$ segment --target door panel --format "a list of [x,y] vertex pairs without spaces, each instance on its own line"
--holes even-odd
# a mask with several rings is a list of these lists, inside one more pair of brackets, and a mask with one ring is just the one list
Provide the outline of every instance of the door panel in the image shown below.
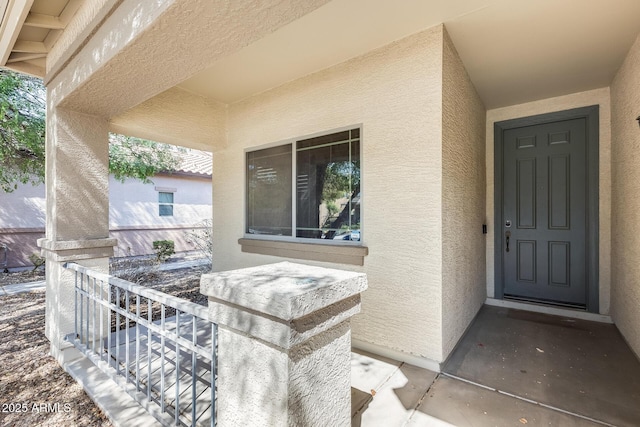
[[536,246],[536,241],[518,240],[517,243],[517,263],[518,261],[517,280],[520,282],[536,283],[536,253],[537,255]]
[[516,159],[516,191],[515,195],[517,199],[516,205],[517,215],[517,228],[522,229],[536,229],[536,171],[537,167],[535,158]]
[[[503,135],[502,217],[504,221],[499,231],[502,236],[503,295],[530,299],[551,301],[572,305],[585,306],[587,302],[587,181],[587,125],[585,117],[570,120],[506,129]],[[505,244],[508,233],[510,244]]]

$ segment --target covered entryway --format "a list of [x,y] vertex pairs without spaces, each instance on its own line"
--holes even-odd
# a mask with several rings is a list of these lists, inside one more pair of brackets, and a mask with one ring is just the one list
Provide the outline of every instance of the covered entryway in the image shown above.
[[427,426],[448,426],[469,427],[530,425],[535,426],[637,426],[640,422],[640,362],[613,324],[485,305],[481,310],[439,374],[404,363],[359,352],[352,353],[352,389],[353,427],[367,427],[380,425],[422,427]]
[[485,305],[443,368],[443,373],[433,386],[424,406],[432,410],[431,414],[459,426],[508,425],[528,424],[532,425],[617,426],[637,426],[640,421],[640,362],[629,347],[615,325],[566,317]]
[[597,260],[598,220],[598,107],[594,106],[496,123],[495,141],[496,189],[496,292],[503,298],[554,304],[598,312]]

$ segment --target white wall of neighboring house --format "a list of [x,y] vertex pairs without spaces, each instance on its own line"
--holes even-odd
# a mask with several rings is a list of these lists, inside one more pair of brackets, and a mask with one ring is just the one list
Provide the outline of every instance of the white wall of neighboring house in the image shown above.
[[[16,267],[32,265],[28,258],[33,253],[41,253],[36,243],[38,238],[44,237],[45,213],[46,209],[44,185],[35,186],[28,184],[22,184],[12,193],[0,193],[0,246],[6,246],[7,263],[6,267]],[[0,262],[4,262],[4,254],[0,252]]]
[[[211,197],[211,177],[205,176],[163,175],[154,176],[151,183],[145,184],[138,180],[130,179],[120,182],[111,176],[109,182],[110,236],[118,239],[118,245],[114,256],[139,255],[153,253],[152,242],[156,240],[174,240],[177,252],[195,249],[188,241],[186,233],[205,220],[210,219],[212,214]],[[32,265],[27,257],[33,253],[41,253],[36,243],[38,238],[44,237],[45,215],[45,185],[34,186],[21,184],[13,193],[0,193],[0,245],[4,244],[9,247],[8,258],[8,268]],[[158,190],[174,193],[174,216],[159,216]]]
[[44,185],[39,185],[35,186],[28,184],[20,184],[14,192],[10,193],[0,193],[0,228],[3,232],[7,229],[20,229],[31,230],[33,229],[44,230],[45,218],[45,190]]
[[[119,239],[115,256],[125,256],[129,254],[136,254],[152,253],[151,243],[156,240],[174,240],[177,251],[192,250],[193,246],[188,241],[186,233],[195,226],[210,218],[212,214],[211,201],[211,177],[185,177],[177,175],[154,176],[152,184],[145,184],[137,180],[127,179],[123,184],[111,178],[110,183],[110,236]],[[158,192],[170,192],[174,194],[173,216],[160,216]]]

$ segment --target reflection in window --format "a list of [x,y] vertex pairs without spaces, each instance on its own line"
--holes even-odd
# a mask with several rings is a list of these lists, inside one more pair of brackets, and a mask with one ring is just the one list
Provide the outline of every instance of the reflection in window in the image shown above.
[[296,161],[297,165],[296,236],[306,238],[319,238],[339,240],[359,240],[360,220],[360,155],[359,128],[330,135],[299,141],[297,145]]

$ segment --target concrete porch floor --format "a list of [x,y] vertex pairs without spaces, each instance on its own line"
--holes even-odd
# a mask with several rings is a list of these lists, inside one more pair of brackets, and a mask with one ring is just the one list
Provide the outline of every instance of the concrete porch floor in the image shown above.
[[516,426],[521,425],[582,426],[595,425],[640,426],[640,362],[629,348],[614,325],[485,305],[439,374],[396,361],[356,351],[352,352],[352,427],[389,426]]

